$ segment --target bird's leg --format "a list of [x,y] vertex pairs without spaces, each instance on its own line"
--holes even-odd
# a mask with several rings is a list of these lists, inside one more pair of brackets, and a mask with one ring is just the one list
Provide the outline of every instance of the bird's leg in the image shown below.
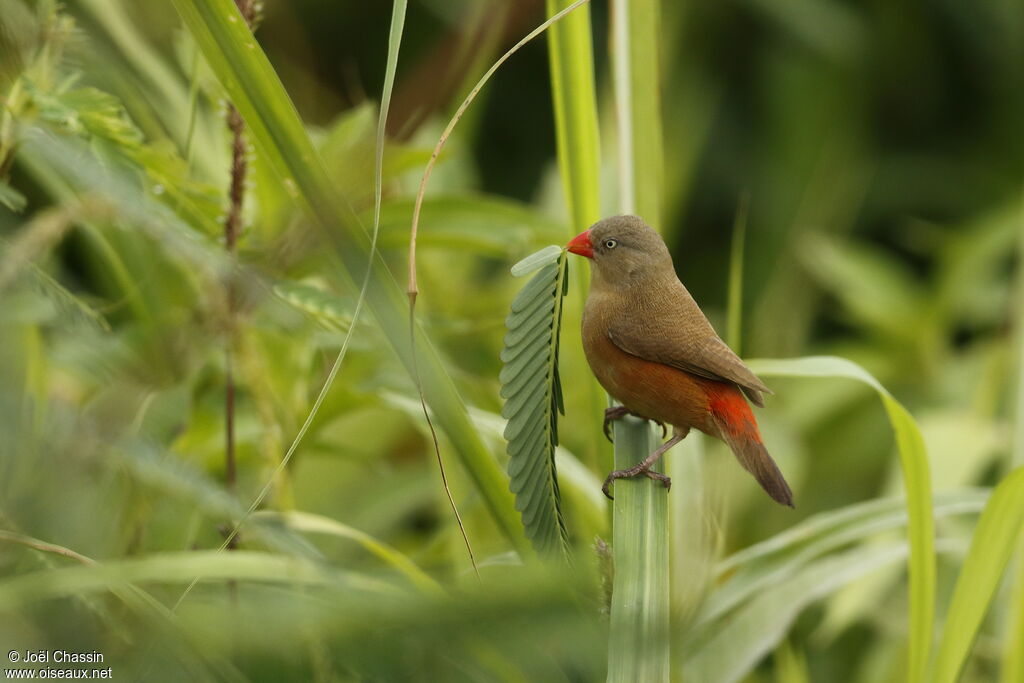
[[689,432],[689,428],[682,430],[674,428],[672,438],[665,442],[641,462],[627,469],[614,471],[609,474],[602,487],[602,492],[610,499],[614,499],[609,490],[615,480],[623,478],[631,478],[642,474],[652,479],[660,481],[668,489],[671,485],[671,479],[663,474],[651,471],[650,468],[672,447],[683,440]]
[[660,421],[640,415],[629,410],[624,406],[616,406],[606,409],[603,424],[603,430],[606,437],[609,441],[613,441],[610,428],[612,422],[626,415],[631,415],[643,419],[655,422],[662,430],[662,439],[667,435],[667,429],[664,423]]

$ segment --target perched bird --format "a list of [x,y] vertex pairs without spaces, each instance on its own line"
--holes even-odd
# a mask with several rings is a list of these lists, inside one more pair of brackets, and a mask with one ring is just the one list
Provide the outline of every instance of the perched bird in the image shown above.
[[616,479],[645,475],[670,487],[670,478],[649,469],[663,454],[695,428],[728,444],[741,464],[776,502],[793,507],[792,491],[763,444],[754,415],[746,399],[761,407],[763,393],[772,393],[717,334],[676,274],[670,254],[661,236],[636,216],[614,216],[598,222],[568,243],[568,251],[592,260],[591,284],[582,321],[582,342],[589,365],[602,386],[622,405],[605,411],[605,433],[611,420],[630,414],[672,426],[674,435],[635,467],[609,473],[602,490],[610,498],[609,488]]

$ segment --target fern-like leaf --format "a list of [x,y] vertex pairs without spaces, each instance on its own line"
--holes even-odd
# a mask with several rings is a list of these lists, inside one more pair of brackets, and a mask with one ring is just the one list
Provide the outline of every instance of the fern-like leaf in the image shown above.
[[567,284],[567,261],[564,249],[548,247],[516,264],[512,271],[516,276],[539,270],[513,300],[506,324],[508,330],[501,358],[504,365],[500,375],[501,396],[506,400],[501,414],[508,420],[504,433],[509,457],[510,487],[515,496],[526,534],[539,554],[546,556],[565,554],[568,548],[566,527],[562,516],[555,460],[555,450],[558,443],[557,423],[558,413],[564,413],[558,367],[558,352],[563,298]]
[[343,300],[325,291],[304,283],[286,281],[282,281],[274,285],[273,290],[278,298],[298,310],[310,316],[327,329],[335,331],[347,331],[352,323],[352,312]]

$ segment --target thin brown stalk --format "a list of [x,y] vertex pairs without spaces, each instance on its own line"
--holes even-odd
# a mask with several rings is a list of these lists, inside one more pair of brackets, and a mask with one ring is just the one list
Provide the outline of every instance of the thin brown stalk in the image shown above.
[[413,373],[419,392],[419,398],[421,406],[431,437],[433,446],[439,469],[441,480],[447,499],[452,510],[468,553],[471,564],[477,579],[480,580],[480,573],[468,535],[447,481],[446,472],[440,451],[438,437],[425,401],[425,397],[420,383],[414,334],[415,330],[414,307],[410,304],[410,347],[412,351],[412,365]]
[[[229,207],[224,226],[225,247],[232,259],[237,255],[237,244],[242,228],[242,224],[247,164],[244,120],[234,105],[229,103],[227,115],[227,125],[232,134],[232,160],[229,191]],[[235,386],[233,366],[233,358],[237,335],[238,299],[237,285],[233,272],[229,276],[226,288],[227,323],[227,338],[225,348],[225,482],[229,491],[234,492],[237,484],[237,464],[235,448]],[[236,5],[250,29],[252,29],[256,10],[254,0],[235,0]],[[234,549],[238,543],[234,537],[229,540],[228,549]]]

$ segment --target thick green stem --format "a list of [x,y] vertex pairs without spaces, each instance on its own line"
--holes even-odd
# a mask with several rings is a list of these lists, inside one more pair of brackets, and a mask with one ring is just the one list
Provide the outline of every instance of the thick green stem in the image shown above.
[[[669,639],[669,609],[670,605],[668,507],[668,492],[661,484],[646,477],[616,480],[613,527],[614,575],[608,655],[608,681],[660,681],[669,679],[670,654]],[[628,417],[617,421],[615,428],[615,469],[628,469],[648,455],[658,446],[654,431],[647,422]],[[659,461],[652,470],[664,472],[664,465]]]
[[[608,681],[668,681],[670,674],[669,616],[671,600],[668,492],[660,483],[645,477],[616,482],[613,529],[614,571],[608,669]],[[618,133],[620,212],[638,214],[657,229],[661,229],[662,201],[662,159],[658,53],[658,0],[615,0],[612,4],[612,53]],[[615,469],[626,469],[648,456],[658,446],[653,426],[636,420],[621,420],[616,424]],[[664,472],[664,462],[657,463],[658,472]]]

